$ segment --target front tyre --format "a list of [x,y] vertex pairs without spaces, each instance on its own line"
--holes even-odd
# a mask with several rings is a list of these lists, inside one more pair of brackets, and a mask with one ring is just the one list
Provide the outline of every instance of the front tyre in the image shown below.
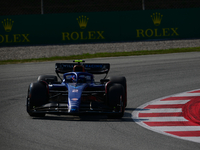
[[125,91],[122,85],[120,84],[118,84],[114,83],[116,84],[112,84],[109,86],[107,95],[108,105],[115,111],[107,116],[109,117],[107,118],[112,118],[119,119],[123,117],[125,108],[124,102],[125,96]]
[[26,106],[27,112],[30,116],[35,117],[44,117],[45,115],[45,113],[36,113],[36,111],[34,111],[35,108],[43,105],[47,103],[48,101],[48,89],[46,83],[42,82],[38,82],[34,83],[31,83],[28,90],[27,98],[27,102]]
[[117,83],[122,85],[124,89],[125,93],[125,97],[124,102],[125,108],[127,105],[127,87],[126,78],[123,76],[118,76],[120,77],[116,76],[110,76],[112,77],[108,77],[109,81],[112,83]]

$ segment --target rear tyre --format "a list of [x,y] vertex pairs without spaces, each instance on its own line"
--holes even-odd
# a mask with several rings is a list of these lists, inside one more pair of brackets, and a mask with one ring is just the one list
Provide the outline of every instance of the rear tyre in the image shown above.
[[110,76],[112,77],[108,77],[108,79],[109,79],[111,83],[116,83],[121,84],[124,88],[125,94],[124,105],[126,108],[127,104],[127,89],[126,78],[122,76],[123,77]]
[[115,112],[108,115],[108,118],[112,118],[119,119],[123,117],[124,113],[125,105],[124,106],[125,92],[123,86],[121,84],[117,84],[115,83],[110,85],[109,84],[107,96],[108,104]]
[[42,75],[38,77],[37,81],[44,81],[49,84],[49,83],[54,84],[55,84],[59,83],[57,77],[58,76],[50,75]]
[[44,117],[45,115],[45,113],[38,113],[34,112],[34,108],[41,106],[47,103],[48,101],[48,91],[46,83],[42,82],[37,82],[35,83],[31,83],[28,90],[27,99],[27,112],[30,116],[35,117]]

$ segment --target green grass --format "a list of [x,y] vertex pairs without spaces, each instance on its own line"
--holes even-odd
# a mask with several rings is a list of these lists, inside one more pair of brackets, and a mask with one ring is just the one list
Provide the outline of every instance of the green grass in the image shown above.
[[88,53],[80,55],[64,56],[58,56],[47,58],[35,58],[31,59],[15,60],[2,60],[0,61],[0,65],[7,64],[25,63],[28,62],[38,62],[49,61],[62,60],[66,60],[83,59],[93,58],[104,57],[111,57],[128,56],[132,56],[145,55],[162,54],[174,53],[189,52],[200,52],[200,47],[195,47],[191,48],[179,48],[163,50],[148,50],[138,51],[124,52],[120,52],[104,53],[100,53],[90,54]]

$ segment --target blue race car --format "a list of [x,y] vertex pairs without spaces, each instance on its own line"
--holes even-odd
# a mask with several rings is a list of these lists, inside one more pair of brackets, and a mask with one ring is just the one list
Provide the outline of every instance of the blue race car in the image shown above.
[[[79,115],[85,113],[97,113],[106,114],[110,118],[122,118],[124,114],[125,107],[127,106],[127,94],[126,77],[112,77],[106,78],[108,73],[110,69],[110,63],[86,63],[82,60],[76,60],[71,63],[55,63],[55,71],[58,76],[50,75],[43,75],[39,76],[37,82],[31,83],[28,88],[27,101],[26,108],[29,115],[33,117],[43,117],[47,114],[66,114]],[[94,74],[106,74],[104,78],[99,81],[101,82],[95,82],[94,78]],[[61,81],[59,82],[57,77],[59,77]],[[63,77],[59,76],[63,73]]]

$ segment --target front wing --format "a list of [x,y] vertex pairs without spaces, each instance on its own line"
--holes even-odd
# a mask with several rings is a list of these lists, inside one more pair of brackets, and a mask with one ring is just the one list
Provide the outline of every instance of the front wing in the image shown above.
[[[48,103],[38,107],[34,107],[33,112],[34,113],[38,113],[55,114],[69,114],[73,115],[88,114],[117,114],[122,112],[116,111],[115,113],[115,110],[107,105],[108,104],[104,104],[106,103],[101,101],[99,102],[93,101],[85,102],[80,104],[79,111],[77,112],[69,112],[68,109],[68,103],[69,102],[65,101],[60,102],[52,101]],[[105,91],[83,91],[82,94],[83,96],[92,95],[100,93],[105,93]],[[68,96],[68,91],[60,91],[50,90],[49,93],[54,93],[57,95],[63,95]]]

